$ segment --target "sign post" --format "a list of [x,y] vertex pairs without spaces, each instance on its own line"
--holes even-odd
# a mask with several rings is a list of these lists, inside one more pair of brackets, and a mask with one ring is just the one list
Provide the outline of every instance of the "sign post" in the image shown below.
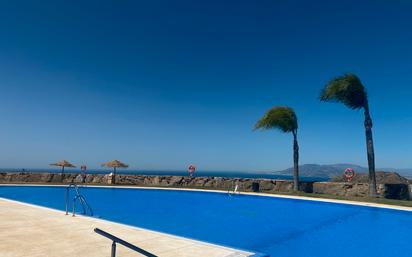
[[189,176],[191,178],[192,178],[196,170],[196,166],[194,164],[190,164],[188,168]]
[[82,182],[84,183],[86,179],[86,174],[87,166],[85,165],[81,165],[80,169],[81,169]]

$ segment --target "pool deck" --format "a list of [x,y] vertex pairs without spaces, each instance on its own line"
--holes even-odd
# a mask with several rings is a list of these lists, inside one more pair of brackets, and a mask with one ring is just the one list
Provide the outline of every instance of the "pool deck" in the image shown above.
[[[71,257],[82,256],[95,257],[110,256],[111,246],[110,240],[95,233],[93,229],[97,227],[131,243],[158,256],[164,257],[179,256],[184,257],[188,256],[205,257],[244,257],[254,255],[250,253],[193,240],[134,227],[85,216],[66,216],[64,212],[43,207],[23,203],[5,199],[0,197],[0,257],[18,257],[29,256],[33,257],[48,256]],[[118,244],[117,249],[117,256],[143,256]]]

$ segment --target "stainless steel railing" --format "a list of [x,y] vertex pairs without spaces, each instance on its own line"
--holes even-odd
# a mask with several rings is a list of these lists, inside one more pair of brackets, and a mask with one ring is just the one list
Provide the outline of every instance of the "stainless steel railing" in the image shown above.
[[98,234],[99,234],[111,240],[112,240],[111,257],[115,257],[116,255],[116,243],[118,243],[135,251],[143,255],[143,256],[152,257],[157,257],[157,256],[142,249],[113,235],[106,232],[97,228],[95,228],[94,231]]
[[74,193],[72,211],[72,216],[75,217],[76,209],[76,203],[78,199],[83,209],[83,214],[86,215],[86,210],[88,210],[90,214],[90,216],[93,216],[94,214],[92,209],[88,203],[87,202],[84,196],[80,194],[79,188],[77,184],[71,183],[73,184],[68,184],[70,185],[66,187],[66,215],[68,215],[69,203],[69,192],[72,187],[74,189]]

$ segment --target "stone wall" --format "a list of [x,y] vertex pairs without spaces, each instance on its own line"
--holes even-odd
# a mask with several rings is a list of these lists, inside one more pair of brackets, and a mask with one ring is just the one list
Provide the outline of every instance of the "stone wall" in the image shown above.
[[[369,183],[358,183],[336,182],[317,182],[313,184],[313,193],[334,195],[338,196],[351,197],[363,197],[368,196],[369,188]],[[378,194],[382,197],[390,199],[405,200],[409,200],[412,190],[408,184],[400,184],[378,184],[377,187]]]
[[[137,175],[116,175],[115,181],[117,185],[151,186],[156,187],[187,187],[225,190],[232,189],[237,183],[240,191],[253,191],[253,184],[258,183],[259,191],[263,192],[280,191],[292,191],[294,182],[287,180],[256,179],[240,178],[210,177],[197,177],[191,178],[184,176],[159,176]],[[63,174],[55,173],[14,173],[0,173],[0,183],[50,183],[59,184],[78,183],[97,184],[102,185],[111,184],[112,180],[111,176],[107,174],[88,174],[84,176],[80,174],[68,173]],[[312,192],[312,182],[300,182],[300,189],[305,192]]]
[[66,173],[62,175],[63,174],[57,173],[38,173],[22,172],[18,173],[12,172],[6,173],[2,172],[4,173],[0,173],[0,183],[51,183],[56,184],[81,183],[102,184],[106,184],[108,175],[98,174],[89,174],[85,176],[85,177],[79,174]]
[[[153,187],[179,187],[202,188],[206,189],[233,190],[235,184],[237,184],[240,191],[256,191],[258,186],[260,192],[291,192],[293,189],[293,181],[287,180],[261,179],[236,178],[214,177],[197,177],[191,178],[183,176],[158,176],[136,175],[116,175],[116,185],[125,185]],[[111,184],[112,180],[111,176],[107,174],[91,174],[83,175],[75,173],[67,173],[63,174],[55,173],[6,173],[4,172],[0,174],[0,183],[51,183],[55,184],[82,183],[101,185]],[[368,183],[322,182],[301,182],[299,186],[301,191],[308,193],[322,194],[326,194],[347,197],[363,197],[368,195]],[[407,200],[412,193],[412,188],[407,184],[378,184],[378,192],[381,196],[386,198]]]
[[356,197],[360,197],[367,196],[368,192],[368,184],[364,183],[359,183],[353,184],[355,183],[335,182],[317,182],[313,184],[313,191],[314,193],[323,194],[327,194],[339,196]]
[[[253,191],[253,184],[258,183],[259,191],[263,192],[280,191],[291,191],[293,188],[293,182],[286,180],[259,179],[237,178],[213,177],[197,177],[191,178],[183,176],[150,176],[128,175],[116,175],[116,184],[123,185],[151,186],[174,187],[185,187],[204,188],[225,190],[232,189],[237,184],[240,191]],[[312,192],[312,183],[308,182],[300,182],[300,188],[301,190],[308,193]]]

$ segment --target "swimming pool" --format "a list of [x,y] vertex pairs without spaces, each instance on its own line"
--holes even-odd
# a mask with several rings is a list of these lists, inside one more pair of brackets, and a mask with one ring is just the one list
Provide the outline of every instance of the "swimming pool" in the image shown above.
[[[200,240],[249,251],[265,253],[278,257],[327,257],[360,256],[387,257],[394,256],[403,257],[409,256],[410,241],[412,237],[412,212],[325,202],[247,195],[231,195],[219,193],[194,191],[92,187],[84,187],[80,190],[92,207],[96,215],[107,220]],[[61,210],[65,210],[65,187],[40,186],[0,186],[0,197],[48,207]]]

